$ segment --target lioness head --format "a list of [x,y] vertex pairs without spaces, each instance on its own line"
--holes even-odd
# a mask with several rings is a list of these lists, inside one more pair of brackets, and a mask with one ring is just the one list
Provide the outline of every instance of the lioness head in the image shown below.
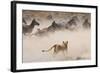
[[68,41],[63,41],[63,44],[67,46],[68,45]]

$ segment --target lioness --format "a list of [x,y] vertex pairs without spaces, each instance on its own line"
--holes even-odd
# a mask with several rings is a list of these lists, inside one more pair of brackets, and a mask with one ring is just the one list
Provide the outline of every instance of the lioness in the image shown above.
[[67,52],[68,48],[68,41],[65,42],[63,41],[62,45],[58,44],[53,45],[50,49],[46,50],[42,50],[42,52],[48,52],[53,49],[54,49],[54,50],[53,54],[57,54],[59,51],[63,51],[64,56],[65,54],[64,53],[65,49]]

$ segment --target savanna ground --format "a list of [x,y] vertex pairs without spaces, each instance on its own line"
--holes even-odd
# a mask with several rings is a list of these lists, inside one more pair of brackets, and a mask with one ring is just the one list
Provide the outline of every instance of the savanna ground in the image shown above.
[[[23,36],[23,62],[35,62],[50,61],[59,61],[72,60],[81,59],[79,60],[84,59],[90,59],[91,57],[91,36],[90,29],[86,30],[84,30],[80,29],[82,30],[72,31],[74,32],[66,30],[64,31],[59,31],[51,34],[51,35],[44,37],[40,37],[34,36],[34,35],[30,37],[28,36]],[[70,42],[68,44],[68,49],[65,53],[66,56],[63,56],[65,55],[61,52],[60,52],[54,56],[53,54],[53,50],[52,50],[49,52],[42,52],[42,50],[46,50],[50,48],[52,45],[57,44],[62,44],[62,41],[66,41]]]

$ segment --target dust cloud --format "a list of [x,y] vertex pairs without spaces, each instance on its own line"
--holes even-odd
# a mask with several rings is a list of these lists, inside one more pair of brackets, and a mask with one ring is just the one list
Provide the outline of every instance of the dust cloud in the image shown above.
[[[91,59],[91,30],[89,29],[80,29],[73,31],[65,30],[61,31],[57,31],[53,33],[50,34],[50,35],[42,37],[34,36],[36,35],[30,36],[23,36],[23,62],[25,63],[36,62],[40,62],[55,61],[60,61],[75,60],[80,60]],[[55,56],[53,53],[54,50],[52,49],[51,51],[47,52],[42,52],[42,50],[46,50],[53,46],[55,44],[62,44],[62,41],[68,41],[68,50],[64,52],[66,54],[64,55],[62,51],[58,53]]]

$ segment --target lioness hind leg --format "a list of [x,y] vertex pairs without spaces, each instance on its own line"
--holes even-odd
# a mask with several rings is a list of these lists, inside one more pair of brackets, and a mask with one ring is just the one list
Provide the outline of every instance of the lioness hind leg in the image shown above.
[[57,53],[57,49],[55,45],[53,53],[53,57],[55,57]]

